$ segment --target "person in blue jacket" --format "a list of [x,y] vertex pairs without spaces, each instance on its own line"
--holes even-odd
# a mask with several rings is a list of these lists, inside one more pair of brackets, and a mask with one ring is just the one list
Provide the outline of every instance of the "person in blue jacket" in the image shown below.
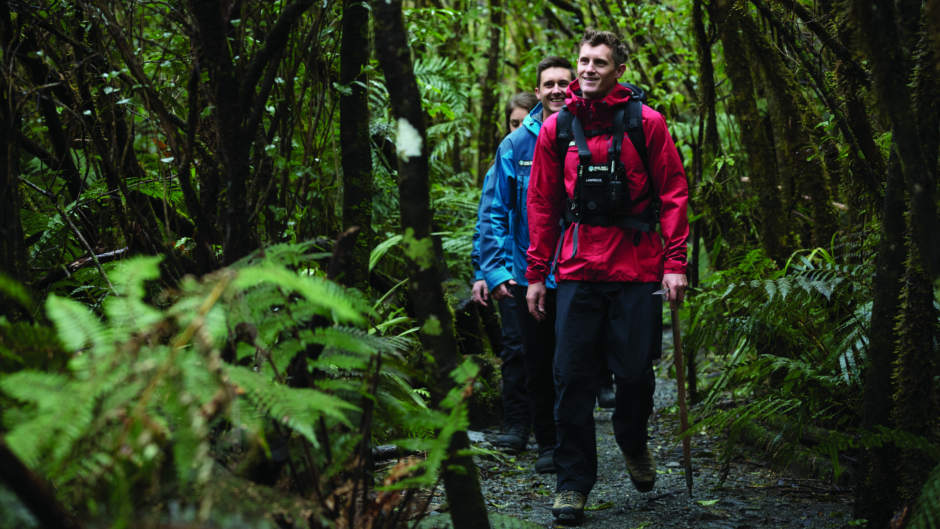
[[[539,101],[537,96],[531,92],[520,92],[512,96],[506,104],[504,110],[508,134],[518,129],[531,110]],[[480,224],[478,218],[472,240],[471,263],[474,275],[471,290],[471,300],[484,307],[488,307],[489,291],[479,265],[479,230]],[[492,165],[486,173],[484,180],[484,188],[493,171]]]
[[[501,327],[500,331],[499,356],[501,360],[500,370],[502,382],[501,397],[503,412],[503,423],[502,432],[490,439],[494,446],[511,453],[517,453],[525,448],[528,429],[522,437],[512,429],[517,425],[531,423],[530,401],[526,396],[525,380],[526,374],[523,355],[522,337],[519,331],[520,325],[515,321],[520,313],[516,310],[509,310],[506,303],[497,304],[500,310]],[[519,128],[531,109],[540,102],[534,92],[520,92],[511,97],[505,107],[506,125],[510,133]],[[471,290],[471,299],[486,310],[492,310],[489,304],[489,290],[483,277],[479,262],[480,222],[478,217],[475,229],[471,254],[471,262],[474,273],[474,279]],[[484,188],[488,185],[494,171],[495,165],[487,171],[484,181]]]
[[504,391],[520,392],[527,402],[531,419],[514,422],[494,444],[514,445],[520,449],[525,447],[531,427],[534,431],[538,452],[535,468],[539,472],[554,471],[553,452],[555,442],[553,365],[554,343],[554,318],[536,321],[528,312],[525,300],[527,284],[524,275],[527,267],[526,254],[529,244],[528,225],[525,211],[529,172],[537,136],[544,120],[564,106],[566,87],[576,78],[570,60],[551,55],[538,63],[536,94],[540,101],[524,119],[521,127],[508,135],[499,145],[492,172],[484,185],[478,219],[480,230],[480,267],[491,295],[500,306],[504,335],[515,334],[521,337],[521,348],[512,353],[522,358],[525,371],[523,382],[513,381],[516,386],[508,388],[504,378]]

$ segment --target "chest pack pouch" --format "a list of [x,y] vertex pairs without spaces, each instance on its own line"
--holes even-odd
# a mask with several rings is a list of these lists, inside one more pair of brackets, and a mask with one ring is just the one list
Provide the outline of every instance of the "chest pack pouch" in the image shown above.
[[[563,229],[574,223],[602,226],[614,226],[635,230],[634,243],[638,244],[642,233],[655,231],[659,215],[659,195],[654,192],[650,173],[641,116],[643,92],[635,86],[628,85],[635,95],[627,104],[616,107],[612,127],[585,131],[579,119],[565,109],[561,110],[558,117],[558,144],[563,165],[572,136],[578,151],[577,178],[573,195],[567,201],[562,222]],[[625,169],[620,156],[625,131],[640,156],[647,174],[648,184],[643,195],[635,198],[630,196]],[[587,137],[612,134],[606,163],[595,163],[587,144]],[[648,199],[647,206],[640,214],[630,215],[637,203]]]

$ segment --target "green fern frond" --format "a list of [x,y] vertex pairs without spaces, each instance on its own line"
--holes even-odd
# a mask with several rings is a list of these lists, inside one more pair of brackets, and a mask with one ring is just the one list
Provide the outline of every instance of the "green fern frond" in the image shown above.
[[394,235],[377,244],[370,253],[369,266],[369,270],[372,271],[380,259],[392,248],[401,243],[402,239],[402,235],[398,234],[399,235]]
[[232,265],[232,268],[237,269],[265,264],[282,266],[294,269],[299,267],[313,265],[316,270],[320,267],[315,262],[321,259],[328,258],[331,254],[327,252],[315,252],[314,240],[296,243],[283,243],[267,246],[261,251],[250,254]]
[[218,299],[210,306],[207,312],[203,315],[204,306],[214,295],[210,289],[203,289],[184,297],[175,303],[166,313],[175,319],[178,326],[183,329],[191,327],[199,332],[200,336],[210,338],[211,343],[216,347],[220,347],[228,336],[228,320],[225,308],[219,305]]
[[50,295],[46,303],[46,311],[49,318],[53,323],[60,339],[67,350],[77,352],[88,346],[92,346],[92,350],[97,355],[109,354],[113,349],[113,343],[108,329],[99,321],[97,317],[82,304],[67,298]]
[[933,468],[923,487],[916,503],[909,525],[910,529],[936,529],[940,528],[940,463]]
[[74,444],[86,431],[93,418],[95,400],[93,391],[79,384],[72,383],[66,375],[25,370],[0,378],[0,391],[19,401],[35,405],[35,411],[29,420],[20,420],[7,435],[6,440],[13,451],[29,465],[54,468],[65,459]]
[[366,323],[362,315],[365,310],[362,304],[358,299],[353,297],[336,284],[321,278],[307,277],[300,276],[282,267],[263,265],[247,267],[238,271],[238,275],[233,283],[233,287],[246,289],[261,283],[270,283],[278,285],[288,291],[296,292],[305,297],[308,303],[319,309],[321,314],[331,317],[339,322]]
[[314,343],[318,343],[328,347],[336,348],[364,355],[370,355],[377,352],[395,354],[401,352],[401,344],[393,340],[380,336],[373,335],[364,330],[350,327],[335,326],[316,329],[310,339]]
[[103,303],[103,310],[109,321],[109,327],[115,330],[113,339],[117,341],[123,341],[130,338],[133,333],[138,333],[164,320],[162,312],[146,304],[138,297],[118,295],[106,298]]
[[278,384],[272,384],[269,379],[244,367],[236,366],[226,366],[225,371],[234,383],[245,392],[252,403],[272,419],[289,427],[318,447],[320,442],[314,432],[314,425],[321,416],[326,416],[347,426],[352,426],[347,413],[360,411],[359,407],[341,399],[313,389],[291,388]]
[[0,390],[15,399],[23,402],[36,404],[41,409],[51,409],[58,405],[58,402],[50,402],[50,396],[58,395],[69,382],[69,377],[63,374],[28,370],[22,370],[0,378]]
[[145,293],[144,284],[147,281],[158,279],[160,275],[159,264],[163,261],[163,256],[136,256],[129,259],[115,262],[110,268],[108,274],[117,294],[132,299],[142,299]]

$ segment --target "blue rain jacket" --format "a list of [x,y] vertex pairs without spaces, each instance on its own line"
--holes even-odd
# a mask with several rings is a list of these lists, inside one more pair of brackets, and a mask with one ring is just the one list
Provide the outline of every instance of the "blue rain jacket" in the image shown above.
[[[528,285],[525,276],[527,266],[526,253],[529,246],[529,235],[526,211],[526,200],[533,155],[537,137],[541,128],[542,104],[540,102],[532,109],[519,128],[504,138],[498,148],[494,165],[485,179],[478,216],[479,246],[479,267],[490,291],[511,278],[521,285]],[[545,283],[548,288],[555,288],[554,278],[549,276]]]

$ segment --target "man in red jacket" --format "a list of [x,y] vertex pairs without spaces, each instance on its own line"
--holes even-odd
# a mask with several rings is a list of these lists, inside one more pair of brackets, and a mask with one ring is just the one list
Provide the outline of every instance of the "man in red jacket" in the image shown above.
[[625,70],[626,48],[614,33],[588,30],[581,41],[576,80],[567,87],[566,109],[574,116],[570,126],[582,130],[565,150],[557,143],[559,112],[546,120],[536,143],[527,199],[530,239],[526,277],[528,310],[537,318],[545,317],[546,279],[553,267],[558,281],[556,323],[555,383],[556,387],[555,417],[558,440],[554,454],[557,482],[553,514],[560,523],[581,523],[585,501],[597,478],[597,461],[593,409],[598,363],[606,363],[616,378],[616,404],[612,419],[614,433],[635,488],[645,493],[654,487],[656,465],[647,446],[647,422],[652,411],[654,386],[653,362],[661,355],[662,297],[653,293],[662,288],[669,302],[681,302],[686,288],[687,201],[688,185],[678,153],[661,114],[642,105],[642,127],[649,169],[629,138],[623,134],[618,146],[613,121],[618,108],[625,108],[634,93],[617,81]]

